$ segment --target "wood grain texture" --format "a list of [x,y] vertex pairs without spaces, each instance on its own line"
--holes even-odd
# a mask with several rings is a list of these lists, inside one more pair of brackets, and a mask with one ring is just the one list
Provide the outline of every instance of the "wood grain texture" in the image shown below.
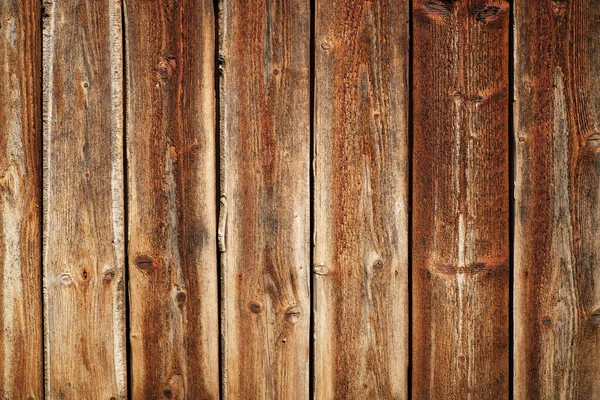
[[315,72],[314,219],[314,281],[315,399],[407,398],[408,356],[408,52],[408,1],[379,0],[375,1],[349,0],[333,2],[317,0],[316,4],[315,27]]
[[125,342],[123,188],[123,127],[121,21],[121,4],[119,0],[85,1],[43,1],[43,102],[44,106],[43,209],[44,322],[46,398],[51,399],[125,399],[127,390]]
[[514,307],[515,329],[515,353],[514,366],[515,398],[524,399],[558,398],[565,399],[600,399],[600,369],[597,362],[600,357],[600,244],[598,237],[600,230],[600,45],[597,38],[600,27],[600,3],[591,0],[561,1],[530,1],[516,0],[515,5],[515,96],[516,185],[515,190],[515,294]]
[[414,53],[414,71],[413,230],[413,359],[412,388],[414,398],[470,398],[475,399],[508,398],[509,363],[508,296],[509,290],[508,97],[509,57],[508,53],[509,3],[503,0],[430,1],[417,0],[413,3]]
[[309,397],[309,333],[310,313],[309,288],[309,233],[310,87],[309,76],[310,54],[310,6],[308,0],[220,0],[220,89],[221,117],[221,211],[220,221],[222,277],[223,398],[282,399],[304,399]]
[[0,397],[4,399],[43,399],[43,347],[42,326],[41,223],[41,54],[40,3],[34,1],[0,0],[0,80],[2,87],[0,98]]
[[126,0],[125,6],[127,85],[127,119],[129,239],[129,276],[131,343],[132,399],[166,398],[171,399],[219,399],[219,322],[216,232],[216,212],[215,74],[215,40],[213,3],[207,0],[158,1]]

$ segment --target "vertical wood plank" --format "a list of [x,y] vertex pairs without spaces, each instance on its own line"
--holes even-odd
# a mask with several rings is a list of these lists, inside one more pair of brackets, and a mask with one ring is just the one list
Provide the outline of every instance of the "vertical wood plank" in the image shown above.
[[408,89],[408,1],[378,0],[374,1],[350,0],[335,2],[317,0],[315,22],[315,97],[314,194],[315,226],[314,239],[315,397],[321,399],[407,398],[408,344]]
[[504,0],[431,1],[417,0],[413,3],[414,76],[413,231],[413,360],[412,385],[414,398],[508,398],[509,363],[508,298],[509,289],[508,94],[509,57],[508,52],[509,2]]
[[600,286],[600,243],[598,239],[600,232],[600,47],[598,40],[600,25],[600,3],[591,0],[561,1],[530,1],[516,0],[515,5],[516,66],[515,83],[515,141],[516,145],[515,228],[515,358],[514,365],[515,399],[557,398],[600,399]]
[[41,109],[41,58],[40,3],[34,1],[0,0],[0,80],[2,87],[0,98],[0,397],[4,399],[41,399],[43,395],[43,359],[41,265]]
[[223,394],[225,398],[291,398],[304,399],[309,397],[309,335],[310,312],[309,287],[309,230],[310,88],[309,75],[310,53],[310,6],[308,0],[220,0],[221,126],[221,212],[219,230],[221,237],[222,269]]
[[129,277],[131,342],[132,394],[133,399],[167,398],[178,399],[219,399],[219,328],[216,229],[216,212],[215,75],[215,40],[213,3],[208,0],[157,1],[127,0],[125,6],[127,85],[127,117],[129,240]]
[[117,0],[88,1],[68,0],[55,1],[47,0],[43,3],[43,101],[44,105],[43,214],[44,315],[46,396],[50,399],[115,398],[124,399],[126,395],[126,369],[124,301],[124,241],[123,222],[122,97],[121,2]]

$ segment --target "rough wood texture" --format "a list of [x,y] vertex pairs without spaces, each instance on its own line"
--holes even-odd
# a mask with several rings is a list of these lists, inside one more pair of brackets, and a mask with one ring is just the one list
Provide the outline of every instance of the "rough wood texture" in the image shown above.
[[524,399],[558,398],[600,399],[600,292],[598,284],[600,280],[600,113],[600,44],[597,39],[600,28],[600,3],[591,0],[561,1],[531,1],[517,0],[515,4],[516,39],[515,112],[516,174],[515,203],[515,359],[514,366],[515,398]]
[[221,134],[221,212],[219,228],[222,254],[222,276],[223,398],[284,399],[290,398],[304,399],[309,397],[309,333],[310,312],[309,289],[309,233],[310,88],[309,75],[310,53],[310,8],[308,0],[220,0]]
[[316,4],[315,81],[315,134],[314,157],[315,189],[314,275],[315,398],[322,399],[407,398],[408,342],[408,147],[408,1],[379,0],[375,1],[349,0],[334,2],[318,0]]
[[0,398],[5,399],[43,399],[41,274],[41,233],[40,229],[41,177],[41,59],[40,4],[34,1],[0,0],[0,80],[2,87],[0,98]]
[[43,2],[44,125],[43,216],[44,311],[46,396],[50,399],[115,398],[124,399],[126,395],[125,314],[124,299],[123,167],[122,152],[122,91],[121,4],[119,0],[85,1],[61,0]]
[[509,57],[508,52],[509,2],[502,0],[431,1],[417,0],[413,4],[414,50],[414,65],[413,238],[413,355],[412,390],[415,399],[434,398],[508,398],[509,291],[508,98]]
[[129,252],[132,395],[134,399],[166,398],[171,399],[219,399],[219,322],[216,231],[216,188],[214,28],[213,3],[207,0],[158,1],[126,0],[125,6],[127,85],[127,117],[129,240]]

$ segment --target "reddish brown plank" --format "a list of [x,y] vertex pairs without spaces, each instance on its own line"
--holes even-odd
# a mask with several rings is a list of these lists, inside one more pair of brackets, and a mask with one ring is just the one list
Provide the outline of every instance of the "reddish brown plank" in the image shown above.
[[413,357],[412,388],[414,398],[474,398],[508,398],[509,362],[508,299],[509,286],[508,95],[509,59],[508,50],[510,3],[504,0],[415,0],[413,4],[414,77],[413,95],[414,105],[413,202]]
[[129,239],[129,271],[131,346],[132,399],[166,398],[171,399],[219,399],[219,353],[216,227],[216,209],[214,31],[213,3],[208,0],[155,1],[127,0],[125,4],[127,87],[127,119]]
[[308,0],[220,0],[220,6],[221,120],[221,216],[219,226],[222,276],[223,398],[282,399],[305,399],[309,397],[309,331],[310,313],[309,290],[309,234],[310,87],[309,76],[310,54],[310,8]]
[[597,38],[600,27],[600,3],[590,0],[558,1],[532,1],[516,0],[515,5],[515,95],[516,186],[515,191],[515,359],[514,366],[515,398],[524,399],[557,398],[600,399],[600,369],[597,362],[600,357],[600,253],[600,90],[600,46]]
[[0,80],[2,87],[0,98],[0,397],[4,399],[43,399],[43,371],[41,281],[41,168],[41,50],[40,3],[34,1],[0,0]]
[[407,397],[408,341],[408,179],[408,1],[379,0],[375,1],[349,0],[334,2],[317,0],[316,4],[315,27],[315,88],[314,207],[315,211],[314,254],[314,270],[315,356],[314,365],[315,397],[319,399],[343,398],[348,399],[398,399]]
[[44,104],[43,215],[44,318],[46,398],[51,399],[82,399],[86,398],[125,399],[127,392],[125,337],[123,182],[123,131],[121,2],[117,0],[101,0],[89,1],[69,0],[51,1],[43,1],[43,100]]

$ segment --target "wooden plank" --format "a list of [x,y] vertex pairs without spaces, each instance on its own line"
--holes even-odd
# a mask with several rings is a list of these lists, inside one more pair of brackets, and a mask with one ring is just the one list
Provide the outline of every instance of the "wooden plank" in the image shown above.
[[129,240],[129,276],[131,343],[132,395],[134,399],[166,398],[179,399],[219,399],[219,323],[216,229],[216,158],[215,127],[216,121],[215,98],[215,40],[213,6],[210,0],[154,1],[131,0],[126,2],[125,12],[127,68],[127,117]]
[[219,226],[222,272],[223,398],[293,398],[304,399],[309,397],[309,333],[310,317],[309,282],[309,240],[310,78],[310,6],[308,0],[267,1],[263,0],[220,0],[219,9],[221,88],[220,93],[221,115],[221,211]]
[[598,43],[600,3],[591,0],[561,1],[548,2],[516,0],[515,5],[516,40],[515,109],[516,175],[515,198],[515,367],[514,372],[515,398],[563,398],[600,399],[600,286],[600,244],[598,240],[600,229],[600,50]]
[[408,1],[378,0],[370,2],[359,0],[346,0],[338,2],[316,1],[315,81],[314,210],[315,225],[314,240],[315,397],[321,399],[407,398],[408,356],[408,152]]
[[122,97],[121,2],[117,0],[88,1],[68,0],[55,1],[47,0],[43,3],[43,100],[44,107],[43,212],[44,321],[46,397],[50,399],[80,399],[85,398],[124,399],[127,392],[125,338],[124,269],[122,122]]
[[41,265],[41,105],[41,58],[40,3],[31,1],[0,0],[0,81],[2,85],[2,94],[0,98],[0,397],[4,399],[43,399],[43,361]]
[[414,398],[508,398],[509,364],[509,253],[508,82],[509,72],[508,35],[510,10],[508,1],[469,0],[460,2],[416,0],[413,5],[414,70],[413,237],[413,356],[412,389]]

